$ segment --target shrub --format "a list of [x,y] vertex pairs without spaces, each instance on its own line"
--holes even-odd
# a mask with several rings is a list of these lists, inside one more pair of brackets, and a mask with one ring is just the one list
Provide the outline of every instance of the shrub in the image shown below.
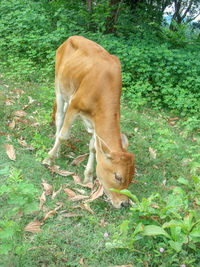
[[200,115],[200,63],[198,59],[198,49],[194,50],[188,49],[170,49],[166,43],[158,43],[156,46],[153,42],[149,44],[144,40],[138,40],[131,36],[131,38],[126,44],[122,42],[116,48],[116,53],[121,60],[123,72],[123,80],[124,98],[128,100],[133,108],[137,103],[137,99],[143,99],[143,101],[139,101],[142,105],[147,102],[156,107],[162,108],[164,107],[172,110],[176,110],[178,114],[185,115],[193,114]]
[[[8,75],[35,81],[44,80],[50,76],[53,80],[55,52],[57,48],[65,40],[70,36],[76,34],[82,35],[99,43],[111,53],[116,55],[121,59],[123,82],[123,97],[131,107],[137,108],[148,104],[155,108],[167,108],[175,111],[183,116],[195,116],[198,120],[200,112],[200,76],[199,47],[195,43],[191,44],[185,33],[184,26],[175,33],[170,32],[166,29],[163,37],[163,27],[160,32],[158,25],[153,24],[137,25],[136,21],[129,19],[135,24],[127,26],[123,23],[122,18],[128,24],[129,11],[127,7],[124,9],[119,20],[117,35],[104,35],[106,19],[109,9],[104,0],[98,2],[94,7],[93,13],[89,14],[83,1],[65,1],[61,0],[57,1],[49,1],[45,0],[39,1],[24,0],[10,1],[2,0],[0,6],[0,59],[1,57],[0,65],[6,70]],[[181,35],[183,39],[178,36]]]
[[[154,263],[160,264],[164,262],[171,264],[180,263],[180,259],[184,260],[185,264],[198,263],[200,259],[200,255],[197,252],[199,248],[200,240],[200,214],[199,210],[200,202],[200,178],[197,176],[193,176],[193,181],[189,181],[183,178],[179,178],[178,181],[181,186],[176,186],[166,198],[162,198],[157,192],[146,198],[142,198],[141,202],[137,197],[127,190],[123,190],[120,192],[130,197],[134,203],[132,206],[130,216],[119,227],[117,232],[113,237],[113,241],[107,243],[107,249],[118,248],[124,248],[137,251],[136,249],[138,242],[146,249],[153,249],[157,258]],[[156,248],[154,243],[156,239]]]
[[13,253],[22,254],[25,246],[23,243],[23,236],[24,234],[23,223],[25,216],[29,214],[38,209],[38,203],[36,195],[37,191],[33,184],[31,184],[22,179],[21,170],[13,169],[11,174],[9,176],[9,168],[4,168],[6,169],[0,170],[0,174],[9,177],[6,183],[0,187],[0,195],[2,199],[7,205],[7,210],[6,214],[1,214],[0,227],[0,254],[6,254]]

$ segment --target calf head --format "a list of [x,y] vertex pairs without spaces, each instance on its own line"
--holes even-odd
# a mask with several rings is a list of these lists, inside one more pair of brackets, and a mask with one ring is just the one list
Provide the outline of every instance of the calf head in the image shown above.
[[109,196],[114,207],[119,208],[128,205],[128,198],[124,195],[116,192],[110,191],[111,188],[119,190],[127,189],[131,182],[134,174],[134,156],[132,153],[128,153],[126,149],[128,148],[124,146],[124,151],[120,152],[110,152],[104,144],[100,144],[100,149],[97,149],[97,166],[96,168],[97,176],[102,184],[107,195]]

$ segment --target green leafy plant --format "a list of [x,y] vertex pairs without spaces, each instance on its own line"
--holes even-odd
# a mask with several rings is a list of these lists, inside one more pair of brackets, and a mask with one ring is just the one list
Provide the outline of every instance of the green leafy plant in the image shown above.
[[47,156],[47,152],[51,143],[50,139],[48,137],[44,138],[45,137],[40,134],[41,133],[36,132],[32,139],[31,143],[36,150],[36,155],[38,160],[41,161]]
[[190,34],[191,30],[191,27],[185,24],[177,24],[177,22],[173,20],[172,24],[173,26],[173,31],[167,27],[162,27],[161,30],[162,37],[166,39],[174,48],[184,47],[185,46],[191,42],[191,38]]
[[179,178],[178,181],[182,186],[175,186],[172,191],[166,198],[162,198],[160,194],[156,193],[147,198],[142,198],[141,202],[136,196],[126,189],[119,192],[126,195],[134,202],[131,209],[131,215],[129,219],[124,221],[120,226],[112,241],[107,243],[107,248],[121,248],[134,249],[137,241],[154,238],[158,241],[163,243],[165,248],[170,254],[174,252],[179,253],[183,251],[188,255],[191,251],[198,251],[200,240],[200,214],[199,210],[200,202],[200,178],[196,176],[193,177],[191,182],[183,178]]
[[6,213],[1,214],[0,227],[0,254],[16,253],[19,254],[23,253],[25,246],[23,243],[23,223],[25,216],[31,213],[37,209],[38,204],[36,195],[37,191],[33,184],[26,182],[21,175],[22,171],[17,169],[12,169],[10,176],[7,168],[4,174],[9,177],[6,183],[0,187],[0,197],[4,200],[4,204],[7,203]]

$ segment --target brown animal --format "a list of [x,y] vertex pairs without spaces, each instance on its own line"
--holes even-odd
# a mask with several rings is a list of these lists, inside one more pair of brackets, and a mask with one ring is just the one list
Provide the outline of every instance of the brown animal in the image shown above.
[[72,36],[59,47],[56,53],[55,78],[56,98],[54,105],[54,115],[56,112],[56,140],[54,146],[50,152],[48,158],[44,160],[44,164],[50,164],[53,158],[58,155],[60,147],[62,141],[68,139],[71,127],[76,117],[81,116],[87,130],[92,136],[89,147],[90,152],[88,162],[84,173],[85,177],[84,182],[92,181],[93,177],[95,153],[97,162],[96,171],[97,176],[104,188],[104,190],[110,198],[114,207],[119,208],[128,203],[128,198],[124,195],[108,190],[112,188],[120,190],[128,188],[134,174],[134,157],[132,153],[127,152],[128,142],[127,138],[120,133],[120,101],[122,84],[120,63],[117,57],[109,54],[104,48],[92,41],[80,36]]

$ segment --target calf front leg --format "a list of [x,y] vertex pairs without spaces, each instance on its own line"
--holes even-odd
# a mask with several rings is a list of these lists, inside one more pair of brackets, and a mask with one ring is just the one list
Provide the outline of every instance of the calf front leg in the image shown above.
[[95,139],[94,135],[93,135],[90,141],[89,148],[89,155],[88,162],[86,168],[84,172],[84,183],[92,182],[93,180],[94,164],[95,154],[96,152],[94,142],[95,144]]
[[62,141],[66,140],[69,138],[70,132],[71,127],[75,119],[77,114],[76,110],[72,108],[69,106],[65,115],[64,122],[60,131],[58,133],[57,131],[56,139],[55,143],[53,147],[48,154],[48,156],[45,160],[44,158],[43,164],[50,165],[51,165],[52,160],[55,158],[58,153],[59,152]]

